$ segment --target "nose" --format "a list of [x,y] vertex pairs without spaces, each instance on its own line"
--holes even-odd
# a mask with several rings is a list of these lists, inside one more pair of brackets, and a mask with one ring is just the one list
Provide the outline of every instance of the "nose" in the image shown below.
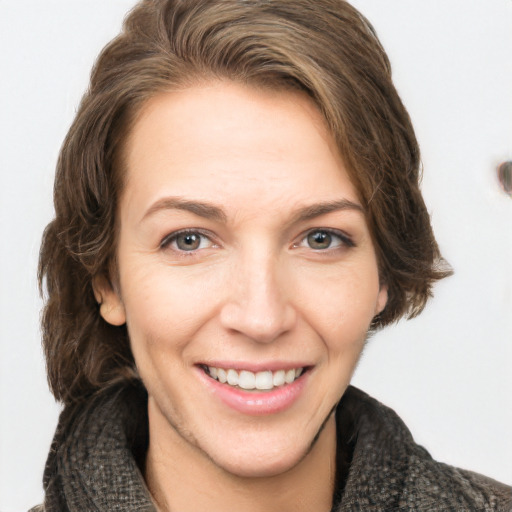
[[237,332],[258,343],[271,343],[285,333],[291,331],[295,325],[297,318],[296,310],[289,299],[287,292],[290,288],[286,273],[281,271],[276,257],[266,254],[259,255],[253,254],[232,268],[231,277],[228,287],[228,297],[222,307],[220,314],[221,322],[224,328],[232,332]]

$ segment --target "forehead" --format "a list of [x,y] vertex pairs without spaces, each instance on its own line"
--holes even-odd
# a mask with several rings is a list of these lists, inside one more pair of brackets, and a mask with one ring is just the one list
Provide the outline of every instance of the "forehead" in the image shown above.
[[222,202],[235,202],[242,208],[257,199],[262,203],[283,204],[287,201],[304,202],[312,195],[322,196],[323,201],[344,199],[357,200],[357,194],[348,177],[342,158],[319,110],[305,94],[293,91],[273,91],[252,88],[228,82],[218,82],[161,94],[148,101],[135,123],[125,148],[126,178],[123,201],[151,203],[167,195],[188,197],[192,194],[195,199]]

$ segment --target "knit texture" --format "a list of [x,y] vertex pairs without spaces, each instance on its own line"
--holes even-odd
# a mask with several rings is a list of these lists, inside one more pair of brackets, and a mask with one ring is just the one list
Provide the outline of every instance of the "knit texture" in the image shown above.
[[[512,488],[480,475],[459,469],[434,461],[425,449],[415,444],[409,431],[394,412],[354,387],[349,387],[337,407],[336,414],[338,436],[337,459],[337,479],[332,512],[365,511],[453,511],[512,512]],[[117,511],[156,512],[139,468],[144,458],[148,443],[147,422],[147,394],[138,383],[104,392],[84,405],[67,408],[62,412],[47,462],[44,476],[45,502],[31,512],[98,512]]]

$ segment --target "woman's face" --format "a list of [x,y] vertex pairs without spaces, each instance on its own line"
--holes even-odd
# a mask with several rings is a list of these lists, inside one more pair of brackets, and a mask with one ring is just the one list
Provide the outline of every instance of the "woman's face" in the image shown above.
[[168,446],[174,445],[229,472],[246,476],[275,475],[295,466],[309,453],[324,423],[334,425],[330,412],[346,389],[364,345],[369,323],[387,302],[386,288],[380,286],[376,258],[362,207],[320,113],[308,98],[299,93],[259,90],[223,81],[156,96],[145,106],[132,131],[126,147],[126,180],[118,211],[120,226],[118,253],[119,282],[113,288],[97,286],[103,301],[102,314],[108,322],[119,325],[126,321],[135,361],[149,394],[150,442]]

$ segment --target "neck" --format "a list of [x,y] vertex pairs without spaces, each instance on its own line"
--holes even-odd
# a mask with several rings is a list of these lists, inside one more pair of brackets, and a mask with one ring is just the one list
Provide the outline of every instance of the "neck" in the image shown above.
[[211,512],[225,512],[226,508],[248,512],[280,512],[291,509],[295,512],[324,511],[331,511],[336,469],[336,428],[334,415],[331,415],[312,448],[295,466],[280,474],[266,477],[249,478],[232,474],[219,467],[203,453],[189,445],[171,428],[172,432],[163,440],[150,421],[150,442],[146,460],[145,475],[146,482],[159,512],[197,512],[197,510],[207,510]]

